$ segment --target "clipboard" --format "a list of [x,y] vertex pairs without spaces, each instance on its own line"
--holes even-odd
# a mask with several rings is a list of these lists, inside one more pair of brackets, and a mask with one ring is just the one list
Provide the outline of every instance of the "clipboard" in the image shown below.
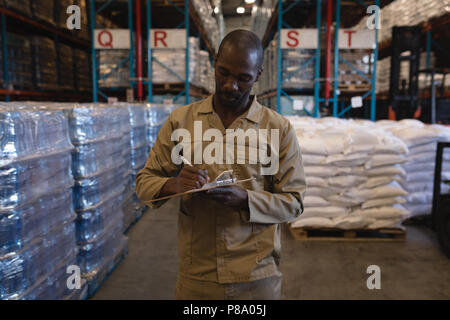
[[250,179],[238,180],[232,183],[213,186],[205,188],[195,189],[191,190],[181,193],[166,196],[148,201],[144,201],[141,203],[146,204],[147,204],[172,198],[186,195],[193,194],[210,190],[222,187],[234,186],[245,182],[256,180],[255,178],[248,178]]

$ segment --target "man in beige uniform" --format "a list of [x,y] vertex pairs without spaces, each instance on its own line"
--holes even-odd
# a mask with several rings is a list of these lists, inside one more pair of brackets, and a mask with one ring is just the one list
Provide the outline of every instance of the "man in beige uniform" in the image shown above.
[[[275,112],[260,105],[250,93],[254,84],[261,76],[263,51],[260,40],[250,31],[236,30],[225,37],[215,60],[216,94],[204,100],[175,110],[163,126],[143,170],[139,172],[136,182],[138,198],[144,201],[199,188],[216,178],[221,172],[231,169],[238,180],[256,178],[237,186],[229,186],[181,197],[178,227],[179,270],[176,292],[176,299],[281,299],[281,274],[278,269],[280,258],[280,223],[291,221],[303,212],[303,197],[306,187],[300,149],[294,130],[287,120]],[[223,150],[226,150],[226,130],[256,130],[267,129],[269,138],[271,130],[279,130],[278,139],[269,142],[277,146],[279,150],[272,150],[278,157],[279,168],[269,175],[262,175],[262,168],[267,167],[266,163],[248,161],[256,152],[249,143],[245,143],[245,155],[238,162],[239,154],[234,162],[222,161],[215,163],[204,161],[199,162],[195,155],[189,159],[193,166],[175,164],[171,152],[180,141],[173,139],[172,134],[176,129],[186,129],[193,138],[191,150],[200,147],[204,150],[214,139],[202,135],[209,129],[218,129],[223,136]],[[195,129],[194,122],[202,125],[201,137]],[[162,205],[162,200],[151,205],[155,207]]]

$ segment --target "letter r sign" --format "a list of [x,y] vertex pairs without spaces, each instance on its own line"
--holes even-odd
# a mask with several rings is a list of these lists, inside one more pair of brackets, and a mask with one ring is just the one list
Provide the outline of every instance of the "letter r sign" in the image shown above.
[[186,30],[182,29],[152,29],[150,33],[150,43],[152,49],[168,49],[166,48],[175,49],[182,49],[186,48]]

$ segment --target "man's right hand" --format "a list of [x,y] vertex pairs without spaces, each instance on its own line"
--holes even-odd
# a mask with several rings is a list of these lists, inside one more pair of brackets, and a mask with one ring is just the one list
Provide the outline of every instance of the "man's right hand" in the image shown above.
[[169,179],[163,187],[158,197],[162,197],[174,194],[182,193],[190,190],[202,188],[203,185],[210,181],[208,174],[208,170],[203,170],[195,167],[185,166],[183,168],[177,177]]

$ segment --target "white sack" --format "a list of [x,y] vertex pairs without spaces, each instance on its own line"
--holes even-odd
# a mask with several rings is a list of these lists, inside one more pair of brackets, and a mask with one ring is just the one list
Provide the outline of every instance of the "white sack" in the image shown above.
[[361,201],[361,202],[373,199],[382,198],[392,197],[403,196],[407,195],[407,193],[401,186],[398,182],[394,181],[387,185],[381,186],[369,189],[365,189],[353,188],[346,192],[345,195],[349,197],[352,197]]
[[319,196],[316,196],[306,195],[303,202],[305,208],[316,207],[324,207],[329,206],[329,203],[323,198]]
[[393,165],[402,163],[406,161],[405,157],[401,155],[389,154],[374,154],[365,164],[365,168],[370,169],[368,168],[373,168],[383,166]]
[[341,206],[348,207],[352,207],[360,204],[362,202],[356,198],[345,195],[338,194],[334,194],[334,195],[327,196],[326,199],[330,204],[331,205]]
[[291,223],[291,227],[294,228],[308,227],[327,228],[333,228],[334,224],[331,219],[319,217],[311,218],[303,218],[301,215],[300,217]]
[[326,156],[320,155],[302,154],[302,158],[304,166],[305,165],[314,165],[312,166],[322,165],[326,164]]
[[367,217],[367,218],[380,219],[405,218],[409,215],[409,211],[406,208],[399,204],[395,204],[397,205],[391,206],[378,207],[366,209],[359,209],[351,213],[351,215]]
[[326,158],[326,163],[328,164],[332,164],[341,167],[353,167],[357,166],[364,165],[367,160],[369,159],[369,157],[368,153],[353,153],[351,154],[341,154],[331,155]]
[[361,216],[351,216],[347,215],[347,216],[340,217],[332,219],[333,222],[336,228],[342,229],[345,230],[358,229],[362,229],[368,225],[373,222],[373,219],[369,219],[365,217]]
[[326,188],[328,185],[327,179],[322,177],[308,176],[306,176],[306,183],[307,187],[321,187]]
[[405,198],[399,197],[389,197],[387,198],[381,198],[369,200],[363,203],[361,206],[362,209],[367,209],[375,207],[385,206],[389,206],[397,204],[402,204],[406,202]]
[[378,176],[402,176],[402,177],[406,176],[406,172],[401,166],[397,165],[392,165],[394,166],[385,166],[373,168],[366,170],[366,172],[369,177]]
[[330,177],[328,180],[328,184],[331,186],[338,187],[347,188],[358,185],[367,181],[367,177],[354,175],[343,175],[345,176]]
[[344,215],[348,213],[348,209],[343,207],[329,206],[331,207],[326,207],[306,208],[304,211],[301,216],[305,218],[317,217],[328,218],[332,218]]
[[307,187],[306,191],[306,195],[314,196],[318,196],[323,197],[329,196],[333,194],[338,194],[341,190],[342,189],[336,190],[335,188],[329,187],[322,188],[320,187]]
[[327,177],[335,176],[343,174],[349,174],[352,170],[349,168],[344,168],[328,165],[330,166],[304,166],[304,171],[306,175],[306,176]]
[[379,186],[390,184],[391,182],[395,181],[400,182],[398,181],[403,181],[403,178],[399,176],[376,176],[372,177],[369,177],[366,182],[360,185],[359,188],[363,189],[372,188]]
[[388,228],[401,228],[401,223],[403,219],[403,218],[396,218],[392,219],[380,219],[372,220],[374,221],[365,228],[375,230],[373,229]]

